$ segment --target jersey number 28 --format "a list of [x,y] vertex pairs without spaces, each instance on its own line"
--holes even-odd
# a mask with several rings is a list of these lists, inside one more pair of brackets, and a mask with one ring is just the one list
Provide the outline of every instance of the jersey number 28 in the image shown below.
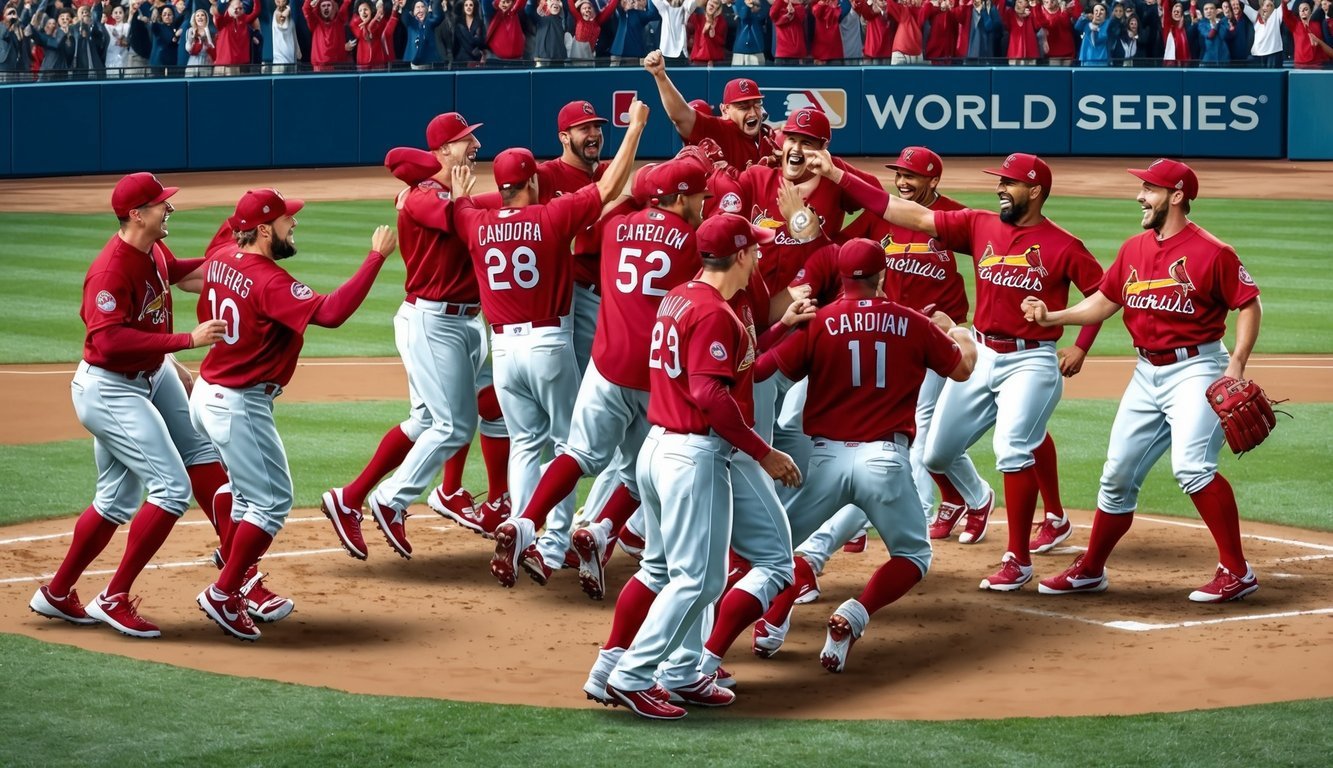
[[485,255],[489,285],[492,290],[508,290],[516,286],[522,289],[531,289],[538,284],[540,276],[537,266],[537,257],[534,251],[526,246],[520,246],[514,249],[511,257],[496,248],[490,248]]

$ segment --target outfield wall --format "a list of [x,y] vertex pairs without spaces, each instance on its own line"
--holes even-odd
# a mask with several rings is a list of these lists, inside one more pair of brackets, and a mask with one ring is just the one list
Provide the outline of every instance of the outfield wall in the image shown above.
[[[564,102],[585,97],[611,122],[610,147],[618,144],[626,106],[637,91],[655,110],[639,156],[648,158],[672,155],[680,143],[661,111],[653,80],[638,68],[614,69],[375,73],[296,76],[127,80],[0,86],[0,134],[9,137],[9,153],[0,153],[0,176],[35,176],[124,172],[145,167],[160,171],[376,165],[393,145],[424,145],[424,126],[434,114],[457,109],[487,126],[480,132],[484,160],[510,145],[531,147],[540,157],[559,153],[554,116]],[[789,111],[815,103],[829,113],[834,127],[833,151],[847,155],[894,155],[905,145],[926,144],[946,155],[982,155],[1024,150],[1049,155],[1103,155],[1333,159],[1333,72],[1219,69],[919,68],[768,68],[675,69],[671,75],[682,93],[717,103],[727,79],[747,75],[761,84],[772,119],[779,125]]]

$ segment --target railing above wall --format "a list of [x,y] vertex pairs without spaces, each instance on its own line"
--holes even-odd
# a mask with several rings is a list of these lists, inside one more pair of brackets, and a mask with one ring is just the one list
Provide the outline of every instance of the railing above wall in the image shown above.
[[[0,154],[0,176],[36,176],[111,173],[147,167],[157,171],[335,166],[380,164],[387,149],[399,145],[424,146],[424,127],[434,114],[457,109],[470,120],[487,123],[480,133],[483,160],[510,146],[527,146],[541,157],[559,154],[555,116],[563,103],[585,98],[608,120],[607,156],[619,142],[629,101],[639,93],[653,110],[640,157],[669,157],[680,146],[650,76],[638,68],[545,68],[537,70],[349,73],[285,77],[169,78],[0,86],[0,133],[11,150]],[[1333,121],[1333,72],[1185,69],[940,68],[768,67],[672,70],[672,78],[683,95],[717,104],[729,78],[751,77],[762,87],[770,120],[779,126],[789,111],[813,104],[827,111],[834,129],[832,150],[845,155],[890,155],[909,144],[926,144],[946,155],[1002,154],[1023,150],[1050,155],[1105,155],[1333,159],[1327,128]]]

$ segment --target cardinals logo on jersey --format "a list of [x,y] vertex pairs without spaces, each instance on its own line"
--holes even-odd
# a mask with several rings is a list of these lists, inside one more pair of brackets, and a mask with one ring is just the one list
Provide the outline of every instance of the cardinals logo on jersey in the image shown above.
[[1000,255],[995,253],[993,244],[988,244],[976,263],[978,279],[1000,286],[1010,287],[1039,292],[1044,289],[1041,278],[1048,276],[1048,272],[1042,262],[1040,244],[1035,244],[1028,247],[1023,253],[1015,255]]
[[950,262],[951,254],[947,249],[941,249],[934,237],[926,242],[897,243],[889,233],[881,239],[880,244],[885,252],[887,268],[898,273],[913,275],[941,282],[948,279],[950,271],[940,264]]
[[941,248],[934,237],[925,242],[898,243],[893,239],[892,232],[882,238],[880,243],[884,250],[887,257],[891,258],[897,256],[907,255],[928,256],[943,263],[948,263],[951,259],[951,253],[946,249]]
[[[766,229],[776,230],[774,245],[799,245],[803,242],[786,233],[786,220],[771,217],[766,209],[762,209],[757,205],[753,205],[751,212],[751,222],[754,226]],[[820,230],[824,229],[825,219],[821,214],[818,221]]]
[[167,318],[167,293],[157,290],[151,283],[145,282],[145,297],[138,317],[140,321],[147,319],[154,325],[160,325],[165,323]]
[[1188,295],[1195,287],[1186,270],[1186,258],[1182,257],[1168,266],[1168,278],[1140,279],[1136,268],[1132,267],[1122,290],[1124,305],[1128,308],[1187,314],[1194,314],[1195,308]]

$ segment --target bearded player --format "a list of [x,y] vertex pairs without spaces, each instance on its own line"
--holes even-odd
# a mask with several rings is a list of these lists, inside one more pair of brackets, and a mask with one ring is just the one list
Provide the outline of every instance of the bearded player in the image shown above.
[[[1231,485],[1217,470],[1223,431],[1205,393],[1222,374],[1241,380],[1258,335],[1262,313],[1258,288],[1232,248],[1187,219],[1200,185],[1194,171],[1184,163],[1163,158],[1144,169],[1129,169],[1142,183],[1137,200],[1143,211],[1143,233],[1125,241],[1098,290],[1070,309],[1051,311],[1043,300],[1031,295],[1021,303],[1027,319],[1044,327],[1100,323],[1123,307],[1123,318],[1139,357],[1113,424],[1088,549],[1063,573],[1039,583],[1040,594],[1102,592],[1109,586],[1104,566],[1115,545],[1131,527],[1141,485],[1152,466],[1170,447],[1173,474],[1182,490],[1189,496],[1213,537],[1221,560],[1211,581],[1188,595],[1195,602],[1213,603],[1242,599],[1260,586],[1243,553],[1238,509]],[[1238,310],[1235,349],[1229,355],[1222,343],[1226,318],[1231,310]]]

